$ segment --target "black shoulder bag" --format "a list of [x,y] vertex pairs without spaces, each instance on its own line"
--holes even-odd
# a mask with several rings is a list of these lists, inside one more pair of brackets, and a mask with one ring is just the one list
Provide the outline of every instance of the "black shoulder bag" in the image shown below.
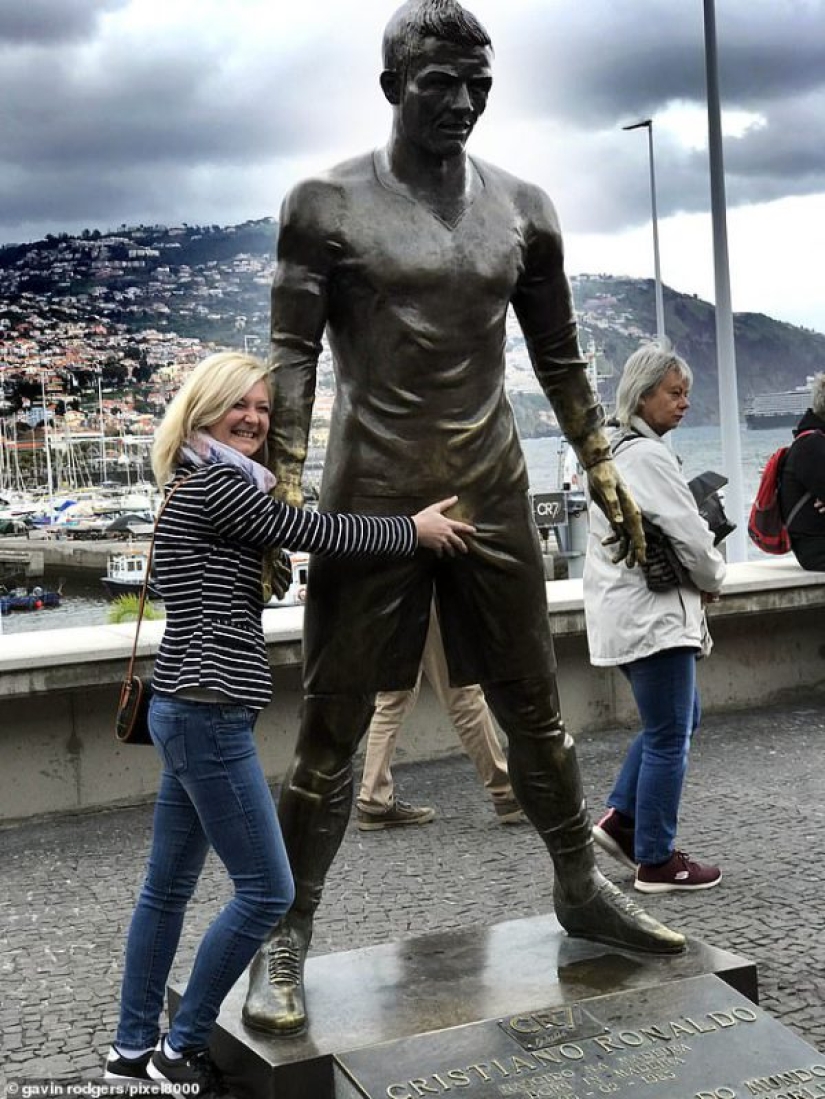
[[[678,557],[668,536],[655,524],[643,516],[642,521],[646,544],[646,562],[641,565],[648,589],[657,593],[664,592],[690,583],[688,573]],[[621,445],[633,438],[643,438],[638,432],[626,432],[611,442],[611,449],[614,455]]]

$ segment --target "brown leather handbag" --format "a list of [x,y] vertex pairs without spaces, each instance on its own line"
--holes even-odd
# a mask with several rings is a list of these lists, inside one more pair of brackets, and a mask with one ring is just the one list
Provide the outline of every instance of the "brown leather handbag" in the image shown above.
[[147,598],[156,535],[160,519],[173,494],[192,474],[178,480],[168,493],[159,510],[155,523],[148,555],[145,575],[139,601],[138,613],[132,650],[127,669],[121,688],[115,722],[115,736],[119,742],[132,745],[152,745],[152,741],[149,729],[149,705],[152,693],[151,680],[136,675],[134,669],[140,628]]

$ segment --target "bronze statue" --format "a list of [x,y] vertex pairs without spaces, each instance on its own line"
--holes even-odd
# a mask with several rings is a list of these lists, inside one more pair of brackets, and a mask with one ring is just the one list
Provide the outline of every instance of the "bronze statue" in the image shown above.
[[424,551],[404,563],[315,558],[311,565],[305,614],[305,701],[295,758],[282,788],[279,815],[296,883],[295,905],[254,959],[243,1019],[249,1026],[282,1035],[298,1034],[306,1024],[302,972],[325,876],[343,837],[352,806],[352,756],[370,721],[375,691],[410,688],[416,681],[434,589],[453,684],[480,683],[508,742],[513,791],[553,857],[555,913],[567,933],[638,950],[669,954],[684,950],[685,939],[648,916],[599,874],[574,746],[559,715],[540,546],[529,508],[525,465],[504,386],[505,313],[512,304],[525,336],[535,371],[588,476],[591,490],[611,521],[620,555],[631,565],[644,546],[638,510],[615,472],[581,354],[554,206],[541,190],[465,153],[466,143],[487,102],[492,83],[490,38],[474,16],[452,0],[412,0],[394,13],[385,32],[381,87],[394,113],[389,144],[297,185],[283,203],[272,301],[272,363],[275,392],[269,456],[285,500],[298,504],[322,333],[326,328],[333,354],[337,388],[321,494],[321,508],[381,514],[414,511],[424,502],[458,493],[454,515],[475,525],[467,554],[442,558]]

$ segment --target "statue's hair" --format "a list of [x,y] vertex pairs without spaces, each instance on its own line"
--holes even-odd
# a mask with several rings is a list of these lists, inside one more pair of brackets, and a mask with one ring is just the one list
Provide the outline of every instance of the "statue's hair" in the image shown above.
[[693,380],[693,373],[687,362],[674,352],[669,340],[663,339],[642,346],[630,356],[625,364],[616,394],[615,417],[621,427],[629,427],[631,418],[637,414],[641,400],[654,392],[671,369],[675,369],[681,378],[690,386]]
[[382,47],[384,69],[405,74],[424,37],[433,37],[459,45],[491,47],[491,40],[487,32],[475,16],[455,0],[408,0],[391,17],[385,29]]
[[815,375],[811,384],[811,391],[812,395],[811,404],[812,411],[821,419],[825,419],[825,373],[822,372]]
[[270,387],[269,368],[266,363],[250,355],[238,352],[230,351],[212,354],[201,361],[190,374],[168,407],[156,432],[151,454],[152,468],[158,483],[162,488],[172,475],[182,446],[192,433],[217,423],[256,383],[262,380]]

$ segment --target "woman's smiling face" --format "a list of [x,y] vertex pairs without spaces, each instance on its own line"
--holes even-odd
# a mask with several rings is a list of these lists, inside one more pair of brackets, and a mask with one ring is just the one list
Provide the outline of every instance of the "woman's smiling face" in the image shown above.
[[236,450],[247,457],[254,457],[266,442],[270,419],[270,400],[268,387],[262,379],[253,385],[235,405],[227,411],[221,419],[203,429],[219,442]]

